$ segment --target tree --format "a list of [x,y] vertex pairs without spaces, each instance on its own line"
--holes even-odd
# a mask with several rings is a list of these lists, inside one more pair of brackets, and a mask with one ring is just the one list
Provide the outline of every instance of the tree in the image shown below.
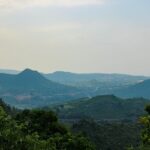
[[58,121],[57,116],[53,113],[55,112],[50,111],[38,110],[24,110],[23,112],[19,113],[16,117],[16,119],[19,125],[23,124],[24,125],[22,129],[22,131],[26,134],[32,134],[36,132],[37,132],[41,139],[47,139],[52,135],[56,133],[65,134],[67,133],[67,129],[61,124]]
[[149,150],[150,148],[150,105],[149,105],[144,109],[147,111],[148,115],[141,118],[140,120],[142,124],[144,127],[143,131],[142,132],[142,144],[140,149],[143,150]]
[[54,113],[50,111],[36,110],[25,110],[21,112],[14,118],[7,114],[4,109],[0,106],[0,149],[3,150],[94,150],[94,146],[93,145],[88,139],[81,135],[75,135],[68,131],[66,127],[60,123],[59,124],[57,116]]

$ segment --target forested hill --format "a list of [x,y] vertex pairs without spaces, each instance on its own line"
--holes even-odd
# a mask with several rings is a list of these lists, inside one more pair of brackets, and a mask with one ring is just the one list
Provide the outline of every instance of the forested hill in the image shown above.
[[67,127],[59,122],[57,117],[54,112],[50,111],[38,110],[25,110],[21,111],[14,116],[10,116],[8,112],[10,112],[10,108],[4,103],[1,105],[2,100],[0,103],[0,150],[95,150],[95,147],[87,138],[80,134],[75,134],[71,133]]
[[106,95],[102,96],[97,96],[90,99],[86,98],[82,100],[78,100],[70,102],[57,106],[56,105],[53,109],[59,114],[60,118],[69,119],[77,119],[92,118],[96,120],[122,120],[126,119],[133,120],[137,119],[138,117],[144,114],[144,109],[147,104],[150,104],[150,101],[142,98],[124,99],[119,98],[113,95]]

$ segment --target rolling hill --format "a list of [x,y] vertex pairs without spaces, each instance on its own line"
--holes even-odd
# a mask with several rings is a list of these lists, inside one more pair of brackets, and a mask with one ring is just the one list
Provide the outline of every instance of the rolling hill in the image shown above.
[[150,99],[150,79],[149,79],[147,80],[146,80],[137,84],[136,84],[132,86],[130,86],[121,90],[117,91],[115,94],[121,97],[129,98],[132,97],[142,97]]
[[[55,103],[60,103],[64,101],[68,101],[84,97],[93,97],[97,95],[103,95],[114,94],[120,97],[139,97],[150,98],[150,81],[148,77],[136,76],[123,75],[115,74],[77,74],[65,72],[56,72],[51,74],[45,75],[30,69],[26,69],[18,74],[10,74],[0,73],[0,97],[4,99],[8,103],[15,106],[23,108],[26,107],[40,107],[49,105]],[[44,77],[47,76],[47,78]]]
[[57,106],[56,105],[53,109],[59,114],[60,118],[65,119],[79,119],[92,118],[96,120],[123,120],[127,119],[130,120],[134,120],[136,119],[143,114],[144,114],[144,109],[147,104],[150,104],[150,101],[142,98],[128,99],[122,99],[117,97],[113,95],[105,95],[101,96],[97,96],[90,99],[86,98],[81,100],[78,100],[70,102]]
[[51,103],[55,103],[55,102],[60,100],[74,99],[74,97],[81,97],[80,92],[77,88],[72,87],[57,83],[49,80],[36,71],[30,70],[31,69],[27,69],[22,72],[16,75],[4,74],[0,74],[0,96],[10,104],[21,107],[34,107],[46,105]]
[[[121,84],[125,84],[127,85],[134,84],[141,81],[148,79],[149,79],[149,77],[143,76],[136,76],[124,74],[114,74],[98,73],[75,73],[59,71],[55,71],[57,72],[46,74],[45,73],[45,77],[50,80],[61,83],[65,84],[77,85],[76,83],[84,83],[95,80],[95,81],[102,82],[111,82],[115,83],[117,82]],[[82,86],[82,85],[83,84],[79,85]]]
[[95,73],[91,73],[87,74],[85,73],[80,74],[68,72],[67,72],[58,71],[53,73],[47,74],[45,76],[46,78],[52,81],[67,85],[72,86],[79,88],[83,90],[91,96],[101,95],[108,94],[112,94],[117,90],[123,89],[127,87],[131,86],[147,79],[149,79],[149,77],[141,76],[137,76],[122,74],[113,74]]

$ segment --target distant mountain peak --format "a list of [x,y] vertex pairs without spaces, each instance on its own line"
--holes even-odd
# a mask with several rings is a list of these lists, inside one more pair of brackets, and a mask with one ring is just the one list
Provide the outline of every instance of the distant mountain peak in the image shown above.
[[54,74],[58,75],[56,74],[63,75],[67,75],[65,74],[69,75],[72,75],[73,73],[73,75],[77,73],[75,73],[64,71],[56,71],[52,73]]
[[41,74],[39,72],[32,70],[28,68],[24,70],[18,75],[29,74]]
[[26,69],[17,75],[17,76],[25,78],[45,78],[37,71],[36,71],[26,68],[28,69]]

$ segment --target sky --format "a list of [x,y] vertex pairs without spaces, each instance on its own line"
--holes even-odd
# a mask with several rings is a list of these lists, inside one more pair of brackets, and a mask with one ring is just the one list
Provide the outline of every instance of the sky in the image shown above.
[[107,73],[121,73],[141,75],[150,75],[150,5],[150,0],[0,0],[0,69],[10,69],[21,70],[28,68],[45,72],[51,72],[60,70],[64,71],[92,73],[92,72]]

